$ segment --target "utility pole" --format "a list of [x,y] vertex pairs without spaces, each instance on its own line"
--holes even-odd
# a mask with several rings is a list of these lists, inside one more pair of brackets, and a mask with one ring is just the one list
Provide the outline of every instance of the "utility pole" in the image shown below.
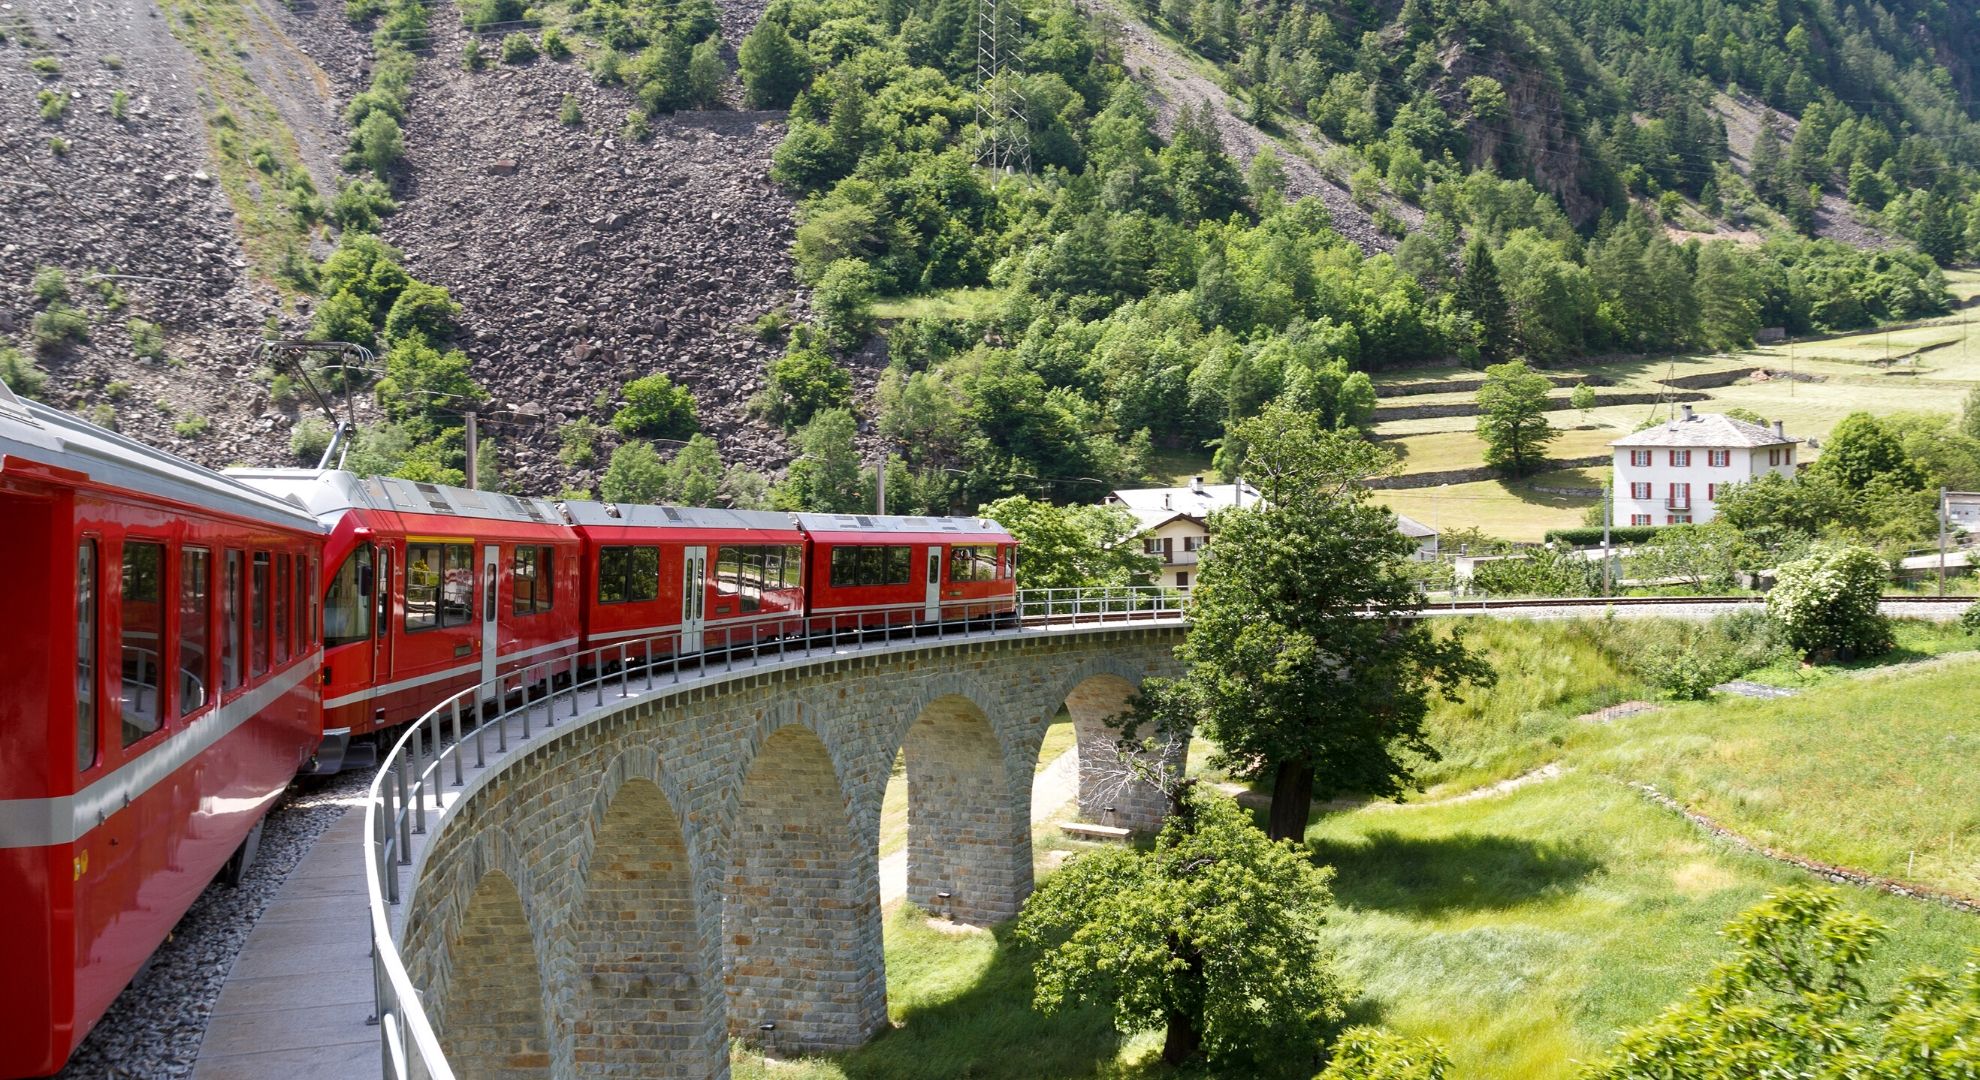
[[466,487],[472,490],[478,490],[478,433],[477,412],[468,409],[465,413],[465,476]]
[[1612,563],[1611,526],[1613,514],[1613,468],[1612,475],[1603,490],[1603,595],[1605,599],[1611,596],[1612,588]]
[[1946,594],[1946,565],[1948,542],[1948,530],[1949,505],[1947,489],[1942,486],[1939,503],[1939,538],[1938,579],[1938,596],[1943,599]]
[[877,462],[875,470],[876,484],[876,514],[884,516],[887,512],[886,503],[886,481],[887,459],[886,453],[882,453]]

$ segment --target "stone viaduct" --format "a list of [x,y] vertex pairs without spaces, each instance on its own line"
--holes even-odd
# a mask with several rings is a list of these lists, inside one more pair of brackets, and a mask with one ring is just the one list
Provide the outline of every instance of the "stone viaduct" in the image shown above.
[[1081,817],[1144,829],[1160,821],[1162,798],[1147,786],[1124,782],[1109,726],[1145,676],[1174,673],[1180,623],[1026,631],[955,640],[902,642],[855,653],[789,660],[609,703],[514,750],[470,781],[436,824],[414,861],[398,932],[401,954],[456,1073],[463,1078],[727,1077],[730,1038],[767,1039],[779,1053],[858,1046],[888,1023],[877,849],[884,792],[897,757],[905,759],[908,798],[907,899],[958,921],[985,924],[1013,917],[1033,885],[1030,797],[1042,736],[1062,705],[1078,732]]

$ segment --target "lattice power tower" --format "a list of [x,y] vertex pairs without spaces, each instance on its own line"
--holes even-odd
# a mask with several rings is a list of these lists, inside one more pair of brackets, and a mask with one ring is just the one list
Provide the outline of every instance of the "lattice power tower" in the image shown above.
[[1016,53],[1021,28],[1019,0],[977,0],[978,49],[976,122],[983,141],[979,160],[994,171],[1029,171],[1031,166],[1029,150],[1029,124],[1015,83],[1016,77],[1011,60]]

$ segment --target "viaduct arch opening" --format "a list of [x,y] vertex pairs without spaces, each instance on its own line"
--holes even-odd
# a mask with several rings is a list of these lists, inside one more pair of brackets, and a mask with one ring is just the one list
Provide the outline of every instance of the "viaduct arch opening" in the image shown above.
[[447,983],[441,1014],[446,1019],[439,1029],[443,1049],[461,1080],[546,1080],[551,1074],[549,1041],[545,1021],[541,977],[533,937],[517,887],[507,874],[495,869],[482,876],[464,910],[458,931],[448,945],[453,972]]
[[928,704],[910,726],[902,747],[906,768],[908,808],[906,898],[924,909],[962,923],[986,925],[1015,916],[1032,886],[1028,772],[1014,783],[993,725],[980,707],[960,694],[947,694]]
[[704,943],[698,920],[692,866],[680,822],[663,791],[650,780],[637,777],[625,783],[613,797],[596,831],[582,903],[572,927],[580,1004],[573,1030],[573,1060],[578,1077],[716,1076],[726,1060],[726,1039],[710,980],[704,978]]
[[[1120,827],[1148,833],[1159,829],[1167,811],[1167,800],[1158,789],[1133,775],[1120,747],[1119,718],[1126,715],[1139,686],[1120,674],[1100,673],[1089,675],[1075,684],[1065,697],[1065,707],[1073,721],[1078,758],[1078,815],[1083,822]],[[1186,752],[1186,743],[1174,753]]]
[[807,728],[793,724],[779,729],[764,742],[744,776],[729,844],[724,910],[728,1026],[732,1035],[761,1041],[777,1052],[848,1049],[859,1045],[886,1023],[884,958],[876,872],[873,860],[853,854],[867,849],[855,843],[848,803],[826,746]]

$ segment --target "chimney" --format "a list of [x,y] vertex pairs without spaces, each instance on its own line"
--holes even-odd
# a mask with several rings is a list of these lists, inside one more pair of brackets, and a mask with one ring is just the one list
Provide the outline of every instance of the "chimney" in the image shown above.
[[1199,495],[1204,494],[1204,488],[1203,477],[1199,475],[1191,477],[1190,488],[1193,493]]
[[1680,405],[1682,412],[1682,420],[1689,423],[1695,419],[1693,407],[1688,404]]
[[1243,497],[1245,484],[1242,475],[1237,475],[1233,487],[1233,506],[1241,509],[1243,505]]
[[1784,429],[1784,421],[1779,419],[1773,420],[1773,431],[1777,438],[1785,438]]

